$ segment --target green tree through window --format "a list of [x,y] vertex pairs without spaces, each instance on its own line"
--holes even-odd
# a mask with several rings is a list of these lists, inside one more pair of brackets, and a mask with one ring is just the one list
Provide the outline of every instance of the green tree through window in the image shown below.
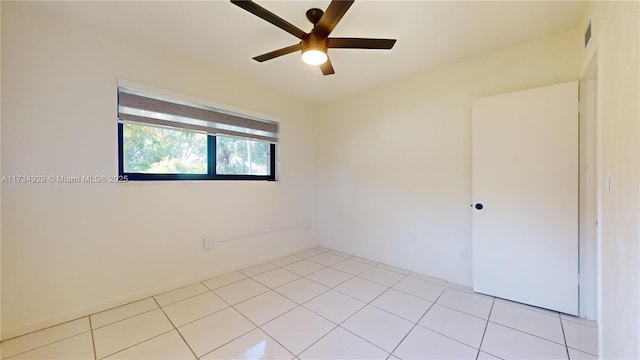
[[188,131],[170,129],[127,123],[124,127],[123,145],[124,151],[124,172],[139,173],[173,173],[196,174],[207,174],[207,135]]

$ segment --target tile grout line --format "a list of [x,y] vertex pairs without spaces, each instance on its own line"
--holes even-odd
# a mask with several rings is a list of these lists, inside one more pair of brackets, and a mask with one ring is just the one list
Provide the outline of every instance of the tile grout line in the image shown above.
[[[382,348],[378,345],[366,339],[346,328],[342,326],[342,325],[367,306],[372,306],[395,316],[406,321],[413,322],[395,314],[389,312],[383,309],[381,309],[374,305],[372,303],[381,296],[388,292],[394,286],[401,281],[408,277],[408,274],[400,274],[404,276],[393,285],[387,288],[387,289],[367,303],[365,305],[341,322],[338,326],[342,329],[356,336],[373,345],[387,353],[389,355],[385,358],[388,359],[392,356],[393,351],[395,348],[391,351],[386,351],[388,350]],[[400,343],[404,340],[404,336],[400,342]],[[358,275],[354,276],[358,278]],[[408,334],[412,330],[409,330]],[[344,295],[351,296],[346,294]],[[414,323],[414,325],[418,323]]]
[[[221,299],[228,305],[227,309],[228,308],[232,309],[238,313],[253,325],[256,327],[238,336],[202,355],[203,357],[240,338],[253,331],[257,329],[261,331],[291,354],[295,356],[291,351],[278,341],[262,329],[260,325],[258,325],[238,310],[232,305],[225,300]],[[295,309],[295,307],[285,312],[285,314]],[[265,324],[273,320],[273,319],[266,322]],[[260,295],[256,295],[256,297]]]
[[150,340],[154,339],[158,337],[166,334],[176,329],[172,329],[170,330],[169,330],[153,336],[152,337],[139,342],[125,347],[116,351],[117,352],[110,353],[98,359],[99,360],[106,359],[106,358],[119,353],[123,351],[127,350],[136,346],[144,343]]
[[[501,298],[496,297],[497,302],[506,305],[524,310],[547,316],[553,318],[560,314],[559,312],[552,310],[545,309],[541,308],[532,309],[533,306],[522,303]],[[555,312],[555,314],[548,314],[547,311]],[[545,311],[539,311],[543,309]]]
[[93,347],[94,360],[97,360],[97,355],[96,350],[94,333],[91,318],[92,317],[88,316],[90,331],[91,331],[92,349]]
[[[326,336],[337,328],[341,328],[342,330],[346,331],[359,338],[380,349],[386,353],[391,354],[386,350],[381,348],[381,347],[343,327],[341,325],[374,301],[388,291],[392,287],[386,287],[388,288],[375,297],[351,315],[341,322],[335,326],[335,327],[305,348],[298,354],[295,356],[299,356]],[[334,324],[334,322],[317,313],[313,310],[303,306],[304,305],[300,305],[317,315],[325,319]],[[347,294],[341,292],[334,287],[329,289],[339,292],[347,296],[349,296],[364,303],[363,301]],[[352,279],[359,276],[355,275],[352,278]],[[400,281],[405,278],[403,278],[397,281]],[[396,316],[398,315],[393,314],[392,315]],[[398,317],[404,320],[404,319],[398,316]],[[313,300],[311,299],[306,302]],[[368,281],[370,280],[362,279]],[[344,282],[351,280],[350,279]]]
[[562,332],[565,345],[565,350],[567,355],[567,359],[569,359],[571,358],[569,352],[569,350],[566,338],[566,334],[564,328],[564,326],[561,315],[558,312],[558,319],[559,319]]
[[485,328],[483,332],[481,340],[479,345],[478,350],[476,357],[476,360],[478,359],[482,348],[482,346],[486,333],[489,323],[489,319],[491,318],[491,314],[493,310],[493,308],[495,304],[495,297],[492,302],[491,306],[487,319],[486,318]]
[[155,309],[151,309],[140,312],[130,316],[125,317],[121,319],[99,326],[91,330],[98,330],[111,325],[133,318],[137,316],[145,314],[158,309],[159,308],[153,308]]
[[[462,341],[445,334],[421,324],[420,325],[418,321],[416,324],[420,327],[427,330],[438,334],[451,340],[466,346],[480,351],[479,347],[477,348],[473,345],[467,344]],[[462,314],[472,316],[484,321],[488,323],[488,319],[484,319],[455,309],[449,308],[447,306],[447,310],[448,309],[458,312]],[[435,302],[430,306],[429,311],[435,305],[437,305],[442,307],[446,307],[440,303]],[[426,315],[426,312],[425,314],[422,315]]]
[[[72,322],[77,321],[95,314],[96,313],[92,313],[92,314],[81,316],[77,318],[66,321],[49,326],[36,330],[23,334],[15,336],[5,339],[3,339],[0,343],[5,343],[12,340],[25,336],[30,335],[59,326],[71,323]],[[12,357],[14,356],[16,355],[12,355]],[[1,358],[4,359],[6,358]]]
[[[485,321],[489,321],[489,318],[483,318],[479,316],[472,314],[469,313],[462,310],[456,309],[449,306],[445,305],[441,303],[438,303],[438,305],[446,308],[453,311],[466,315],[471,316],[478,319]],[[493,303],[492,301],[491,310],[493,307]],[[488,316],[490,316],[490,312]]]
[[[8,357],[3,357],[2,360],[9,360],[18,356],[26,353],[32,351],[58,343],[86,333],[92,330],[87,330],[81,332],[49,343],[34,347],[29,349],[12,355]],[[83,317],[73,320],[73,321],[82,319]],[[28,335],[31,333],[23,335],[19,336],[19,337]],[[89,316],[84,316],[87,317]]]
[[197,296],[204,294],[211,291],[207,286],[201,283],[203,282],[198,282],[200,283],[195,283],[190,285],[199,284],[203,285],[206,290],[199,293],[187,296],[183,298],[177,299],[179,300],[174,301],[161,305],[157,302],[156,297],[157,295],[151,297],[155,300],[159,307],[162,307],[171,305],[181,301],[196,297]]
[[489,320],[489,322],[518,332],[535,337],[542,340],[561,346],[567,346],[556,341],[548,339],[538,335],[530,333],[526,331],[509,326],[504,324]]
[[445,291],[444,289],[441,294],[437,297],[429,307],[423,314],[416,322],[413,327],[409,330],[396,346],[393,349],[390,353],[390,355],[387,359],[393,354],[404,341],[408,336],[415,328],[418,324],[437,302]]
[[[174,323],[166,313],[165,311],[155,298],[154,299],[154,300],[166,318],[173,327],[172,331],[175,330],[177,334],[178,334],[189,349],[196,359],[198,359],[198,356],[186,340],[182,334],[178,329]],[[164,334],[165,333],[158,335],[159,336]],[[147,341],[151,339],[146,340]]]
[[[296,358],[299,354],[296,354],[266,332],[262,327],[264,325],[275,320],[296,309],[302,307],[308,309],[297,302],[263,284],[260,283],[262,285],[269,289],[269,290],[261,293],[236,304],[232,305],[225,300],[221,297],[222,301],[228,304],[230,308],[237,312],[246,319],[258,329],[264,333],[272,339],[286,350]],[[237,305],[261,295],[266,293],[269,291],[273,291],[278,294],[291,301],[296,305],[291,309],[269,320],[262,325],[258,325],[255,323],[241,312],[234,307]],[[234,341],[250,332],[245,333],[214,349],[203,355],[204,356]],[[290,281],[292,282],[303,278],[313,282],[315,282],[311,279],[307,279],[306,276],[303,276],[284,268],[284,266],[280,266],[272,264],[278,268],[284,269],[293,273],[300,276],[301,278]],[[331,290],[331,288],[327,287],[328,289],[320,294],[306,301],[305,303]],[[324,268],[312,272],[306,275],[310,275],[316,272],[326,269],[326,265]],[[248,278],[259,283],[257,280],[253,279],[253,277],[246,277]],[[294,263],[308,259],[306,258],[302,258],[303,259],[298,261],[294,262]],[[293,254],[287,256],[297,256]],[[286,266],[293,264],[293,263],[284,265]],[[287,284],[283,284],[279,286],[283,286]],[[300,354],[305,351],[305,348]],[[328,251],[322,252],[324,253],[329,252]],[[253,276],[261,275],[257,274]],[[333,331],[333,329],[327,333]],[[315,315],[322,316],[317,314]],[[251,331],[256,330],[252,329]],[[319,284],[323,286],[323,284]]]
[[[334,322],[317,313],[311,309],[307,308],[304,304],[332,290],[336,291],[344,295],[355,299],[359,301],[363,301],[350,295],[343,293],[336,289],[336,287],[356,277],[363,272],[367,271],[376,266],[372,266],[372,267],[359,273],[358,275],[346,273],[352,277],[338,284],[333,287],[327,287],[327,290],[317,295],[301,304],[299,304],[294,300],[289,298],[285,295],[281,294],[273,289],[272,290],[286,298],[294,302],[297,306],[274,318],[268,321],[263,325],[283,316],[299,307],[301,307],[326,320],[334,324]],[[282,347],[286,349],[296,357],[297,357],[301,354],[337,328],[339,327],[344,330],[356,336],[378,348],[385,352],[388,352],[377,345],[342,327],[339,325],[346,321],[373,301],[390,289],[392,287],[387,287],[387,289],[373,299],[355,312],[350,316],[314,342],[307,347],[302,350],[299,354],[295,354],[281,344]],[[330,268],[334,270],[344,272],[329,266],[325,266],[324,268],[310,273],[302,277],[306,279],[306,277],[316,272],[322,271],[327,268]],[[323,286],[326,286],[317,282],[312,279],[307,279],[313,282],[315,282]],[[260,329],[268,335],[268,333],[259,326]],[[409,275],[405,275],[402,279],[398,280],[398,282],[405,278],[405,277]],[[363,280],[371,282],[371,281],[365,279],[361,279]],[[396,317],[398,315],[392,314]]]

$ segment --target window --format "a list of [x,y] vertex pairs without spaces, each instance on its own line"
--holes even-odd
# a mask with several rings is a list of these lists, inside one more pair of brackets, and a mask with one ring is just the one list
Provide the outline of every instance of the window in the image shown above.
[[278,124],[275,122],[182,101],[129,89],[121,86],[118,90],[119,175],[135,180],[275,180],[275,148],[278,138]]

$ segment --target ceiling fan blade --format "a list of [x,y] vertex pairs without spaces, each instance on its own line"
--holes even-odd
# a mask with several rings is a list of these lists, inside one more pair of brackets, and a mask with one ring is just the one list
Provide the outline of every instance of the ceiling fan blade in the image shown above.
[[353,4],[354,0],[332,0],[321,18],[316,26],[315,25],[314,31],[322,36],[328,36],[333,30],[349,8]]
[[284,55],[297,51],[301,51],[301,44],[299,43],[294,45],[283,48],[267,53],[254,57],[253,59],[259,62],[263,62]]
[[396,39],[387,39],[365,38],[328,38],[328,48],[344,48],[367,49],[389,49],[393,48],[394,44],[396,43]]
[[327,61],[319,66],[324,76],[329,75],[335,74],[332,64],[329,58],[327,58]]
[[231,0],[231,4],[232,3],[257,16],[282,29],[295,36],[300,39],[301,39],[307,34],[297,27],[250,0]]

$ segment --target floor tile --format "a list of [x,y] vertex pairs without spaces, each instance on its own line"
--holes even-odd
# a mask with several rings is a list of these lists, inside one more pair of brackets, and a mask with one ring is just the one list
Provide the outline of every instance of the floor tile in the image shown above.
[[92,337],[90,332],[86,332],[48,345],[46,345],[10,358],[12,360],[28,360],[43,359],[58,360],[62,359],[69,360],[83,359],[90,360],[94,359],[94,354]]
[[309,258],[320,254],[325,252],[326,251],[322,250],[316,248],[312,248],[295,254],[297,256],[303,258]]
[[169,331],[174,328],[161,310],[158,309],[135,316],[100,328],[94,331],[94,339],[96,355],[99,359],[115,353]]
[[473,291],[473,288],[469,286],[459,284],[451,282],[448,282],[444,285],[448,288],[450,288],[456,290],[473,294],[477,294]]
[[482,344],[481,350],[504,359],[567,359],[567,354],[566,347],[550,341],[496,324],[489,322]]
[[471,346],[479,349],[487,322],[487,321],[464,313],[435,304],[420,321],[419,325],[423,326],[448,337]]
[[594,360],[598,359],[598,356],[579,351],[569,347],[568,349],[569,353],[569,358],[572,360]]
[[345,258],[349,258],[353,256],[353,255],[343,252],[335,250],[330,250],[329,253]]
[[228,308],[188,324],[178,329],[191,348],[196,354],[198,358],[256,328],[253,324],[242,315],[232,308]]
[[329,287],[334,287],[340,284],[353,277],[353,275],[331,268],[326,268],[319,271],[313,273],[306,276],[307,278]]
[[330,290],[303,304],[305,307],[326,318],[337,324],[342,322],[366,305],[367,304],[363,302],[333,290]]
[[482,351],[480,352],[479,352],[477,360],[499,360],[501,359],[497,357]]
[[300,276],[281,268],[278,268],[255,276],[254,275],[253,279],[268,287],[272,289],[292,281],[298,279]]
[[212,290],[234,283],[247,278],[244,274],[237,272],[232,272],[227,274],[226,274],[201,282],[208,288]]
[[153,298],[149,298],[138,301],[118,307],[94,314],[90,316],[92,329],[96,329],[103,326],[152,310],[157,309],[158,305]]
[[328,288],[324,286],[312,281],[305,278],[301,278],[277,288],[274,290],[281,294],[298,303],[301,304],[315,297],[328,290]]
[[388,352],[392,351],[408,333],[414,325],[414,324],[397,316],[369,305],[365,307],[340,325],[342,327],[375,344]]
[[565,314],[560,314],[562,320],[571,322],[586,326],[598,328],[598,324],[597,321],[593,320],[589,320],[587,319],[574,316]]
[[265,272],[276,268],[276,266],[268,262],[267,262],[260,264],[247,268],[240,270],[241,273],[247,276],[251,277]]
[[306,260],[302,260],[288,265],[283,268],[301,276],[305,276],[325,268],[325,266],[319,264],[311,261]]
[[354,258],[350,258],[336,264],[332,266],[333,268],[347,273],[353,275],[358,275],[363,272],[373,267],[373,265],[368,264],[358,261],[354,260]]
[[297,304],[274,291],[269,291],[234,306],[236,310],[237,310],[244,315],[255,324],[261,325],[294,308],[298,305]]
[[117,353],[105,359],[132,360],[180,360],[195,359],[195,357],[187,345],[177,331],[173,330]]
[[294,356],[260,329],[256,329],[211,352],[200,359],[205,360],[224,360],[233,359],[237,360],[244,359],[259,360],[263,359],[276,360],[290,360]]
[[429,301],[434,301],[442,294],[446,287],[426,281],[411,277],[406,277],[393,286],[394,289],[408,293],[419,297]]
[[524,309],[529,310],[547,315],[555,317],[559,316],[558,312],[538,307],[516,302],[503,299],[499,298],[496,298],[495,301]]
[[415,323],[421,318],[433,303],[429,301],[401,292],[391,289],[390,289],[384,293],[373,301],[371,304]]
[[345,260],[343,257],[329,253],[324,253],[308,258],[308,260],[313,261],[322,265],[326,266],[330,266]]
[[251,279],[245,279],[214,290],[214,292],[224,300],[230,304],[233,305],[270,290],[267,287]]
[[302,353],[299,358],[303,360],[308,359],[328,359],[337,360],[342,359],[346,360],[351,359],[387,359],[388,353],[366,341],[356,336],[341,328],[336,328]]
[[260,328],[272,337],[295,355],[300,353],[330,331],[336,326],[327,320],[302,307],[299,307],[269,322]]
[[162,308],[175,326],[178,327],[190,322],[224,309],[229,306],[224,301],[212,292],[208,292],[171,304]]
[[444,293],[440,297],[437,302],[438,304],[476,316],[484,319],[488,319],[493,303],[493,299],[485,296],[476,295],[451,289],[446,289]]
[[350,259],[369,265],[374,266],[375,266],[381,263],[365,258],[356,256],[355,256]]
[[394,266],[385,264],[378,264],[377,266],[378,268],[387,270],[395,272],[402,275],[407,275],[411,273],[411,271]]
[[201,283],[197,283],[187,286],[183,287],[170,291],[154,296],[154,297],[160,306],[164,306],[178,301],[193,296],[209,291],[209,289]]
[[343,293],[365,302],[368,303],[388,289],[388,288],[372,282],[359,278],[355,277],[336,287],[335,289]]
[[12,356],[18,354],[74,336],[90,330],[89,319],[87,317],[72,321],[31,333],[2,342],[2,354],[3,358]]
[[554,342],[564,345],[564,337],[559,316],[550,316],[502,302],[496,302],[493,307],[490,318],[491,321],[508,327],[541,337]]
[[593,327],[582,325],[568,321],[563,321],[564,334],[566,338],[567,346],[571,348],[594,355],[598,355],[598,329]]
[[392,271],[374,267],[362,273],[358,276],[365,279],[379,284],[388,287],[392,286],[406,276]]
[[447,281],[434,277],[431,276],[413,272],[412,273],[407,276],[409,276],[417,278],[423,280],[432,282],[437,284],[444,285],[448,282]]
[[402,342],[393,353],[402,359],[475,359],[477,354],[477,350],[473,348],[419,326],[416,326]]
[[283,257],[275,260],[269,261],[273,264],[277,266],[282,267],[296,262],[301,260],[303,259],[299,257],[294,255],[290,255],[290,256]]

